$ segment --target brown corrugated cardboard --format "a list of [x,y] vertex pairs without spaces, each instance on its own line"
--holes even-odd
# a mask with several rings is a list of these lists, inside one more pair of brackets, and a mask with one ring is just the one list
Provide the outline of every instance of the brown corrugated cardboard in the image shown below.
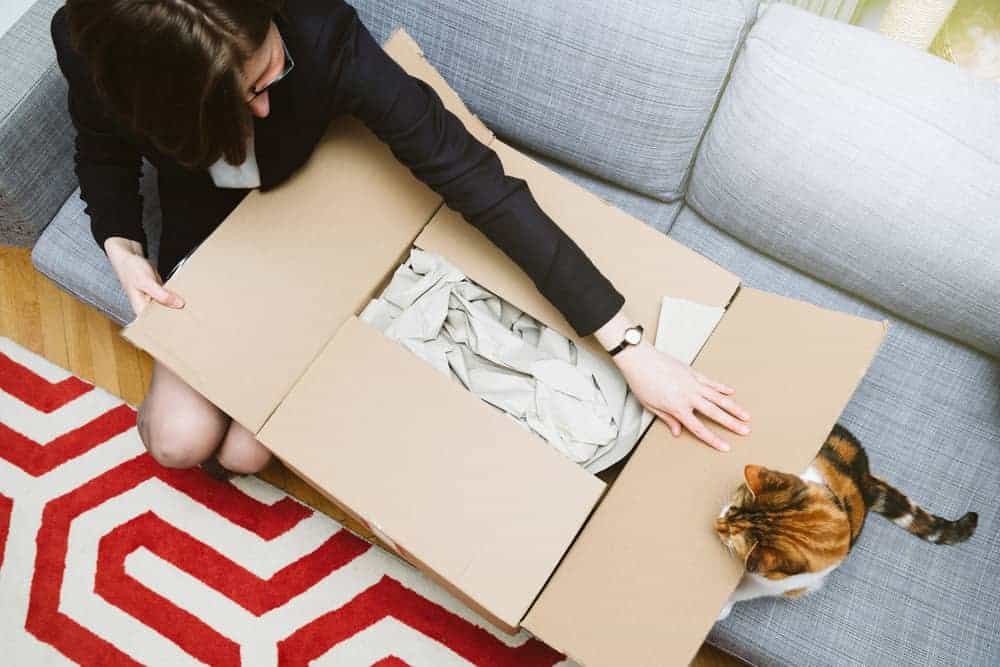
[[733,451],[723,456],[700,443],[687,431],[675,439],[662,421],[655,421],[528,615],[523,626],[585,665],[677,665],[689,663],[742,572],[738,563],[722,548],[712,526],[729,495],[743,480],[743,466],[753,463],[791,472],[805,471],[855,388],[886,332],[883,322],[862,319],[757,290],[742,288],[693,366],[710,377],[721,378],[738,388],[739,400],[753,416],[752,434],[737,438],[708,420],[709,427],[734,443]]
[[[251,192],[223,224],[218,227],[169,281],[171,288],[188,297],[184,309],[149,308],[123,331],[126,339],[147,350],[247,428],[256,432],[321,348],[347,317],[365,302],[441,201],[417,180],[357,121],[337,120],[309,164],[284,186],[267,193]],[[363,196],[369,187],[379,196]],[[320,166],[329,163],[338,166],[328,170]],[[278,340],[281,350],[269,352]]]
[[[507,173],[524,179],[541,208],[576,242],[620,291],[627,296],[629,315],[649,332],[655,332],[662,299],[666,295],[714,306],[726,306],[738,287],[739,278],[702,256],[692,251],[497,139],[492,144]],[[416,246],[441,254],[475,281],[574,340],[580,340],[558,310],[541,295],[527,275],[498,248],[454,211],[443,205],[417,239]],[[596,340],[588,336],[587,343],[596,346]]]
[[[442,198],[425,186],[360,122],[347,116],[335,119],[309,161],[284,185],[266,193],[253,190],[168,282],[179,294],[198,295],[181,310],[152,308],[124,329],[123,336],[161,361],[248,429],[257,432],[302,372],[347,317],[357,312],[403,255],[431,215],[439,208]],[[385,49],[410,73],[432,83],[446,105],[480,141],[489,144],[494,137],[447,86],[406,32],[395,31]],[[280,340],[281,354],[266,353]]]
[[298,382],[259,434],[260,441],[275,451],[319,489],[329,490],[336,503],[354,510],[374,529],[413,556],[438,577],[450,582],[472,600],[489,602],[485,611],[511,629],[517,625],[605,489],[603,483],[540,441],[537,437],[363,321],[353,317],[345,323]]
[[407,558],[496,622],[511,629],[523,621],[543,639],[590,665],[663,664],[689,659],[737,579],[738,571],[712,533],[712,520],[747,461],[796,471],[814,455],[871,359],[884,333],[884,325],[745,288],[738,295],[736,277],[498,141],[463,105],[404,33],[396,32],[385,48],[407,71],[429,82],[472,131],[496,149],[507,171],[525,179],[542,208],[576,240],[626,297],[628,312],[653,332],[662,296],[674,296],[717,307],[731,304],[694,366],[737,387],[739,400],[754,414],[754,434],[744,439],[728,433],[735,451],[720,455],[687,435],[675,440],[657,420],[591,517],[580,529],[604,484],[356,317],[414,243],[445,256],[478,283],[576,340],[570,327],[519,268],[402,167],[363,125],[349,119],[335,119],[309,163],[278,189],[250,195],[167,283],[188,301],[181,311],[152,304],[123,333],[250,429],[283,460]]

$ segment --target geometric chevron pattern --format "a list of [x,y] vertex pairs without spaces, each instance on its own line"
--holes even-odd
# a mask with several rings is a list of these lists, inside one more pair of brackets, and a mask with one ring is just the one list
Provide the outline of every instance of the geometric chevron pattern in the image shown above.
[[523,631],[512,638],[494,628],[408,564],[361,539],[332,520],[252,476],[221,483],[196,470],[172,470],[161,467],[146,454],[135,429],[135,407],[0,336],[0,644],[2,665],[365,665],[483,665],[539,667],[570,664],[561,655]]

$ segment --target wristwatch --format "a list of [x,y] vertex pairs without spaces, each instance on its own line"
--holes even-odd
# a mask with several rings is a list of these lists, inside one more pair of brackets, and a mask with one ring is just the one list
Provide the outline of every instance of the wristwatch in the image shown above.
[[642,325],[635,325],[625,330],[623,340],[616,346],[607,352],[613,357],[627,347],[639,344],[642,338],[643,330]]

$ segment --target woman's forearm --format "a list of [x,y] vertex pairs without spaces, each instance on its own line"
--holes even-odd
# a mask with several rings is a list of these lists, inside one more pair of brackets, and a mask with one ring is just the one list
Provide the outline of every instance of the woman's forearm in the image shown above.
[[[626,314],[624,305],[610,320],[596,330],[593,335],[606,351],[621,343],[624,336],[625,330],[634,325],[633,320]],[[625,350],[624,351],[618,354],[624,354]]]
[[441,195],[448,207],[456,211],[518,265],[581,337],[589,336],[621,309],[624,298],[573,240],[541,209],[525,179],[507,174],[496,151],[476,138],[453,112],[447,109],[437,91],[424,81],[409,74],[379,46],[353,9],[345,9],[337,32],[345,34],[343,48],[326,60],[340,64],[330,69],[339,73],[339,97],[344,100],[343,110],[360,118],[415,176]]

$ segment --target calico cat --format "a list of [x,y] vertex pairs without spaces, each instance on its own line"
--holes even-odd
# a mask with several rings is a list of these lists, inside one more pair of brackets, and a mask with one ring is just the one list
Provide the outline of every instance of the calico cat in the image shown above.
[[756,465],[747,465],[744,472],[746,482],[738,487],[716,521],[716,530],[725,547],[744,562],[746,571],[740,583],[720,613],[719,621],[727,616],[735,602],[762,596],[782,595],[793,598],[820,588],[827,574],[841,564],[858,538],[869,510],[882,514],[918,537],[937,544],[954,544],[971,538],[979,517],[972,511],[954,522],[930,514],[912,502],[901,492],[870,473],[867,455],[861,444],[846,428],[837,423],[805,474],[800,476],[775,471]]

